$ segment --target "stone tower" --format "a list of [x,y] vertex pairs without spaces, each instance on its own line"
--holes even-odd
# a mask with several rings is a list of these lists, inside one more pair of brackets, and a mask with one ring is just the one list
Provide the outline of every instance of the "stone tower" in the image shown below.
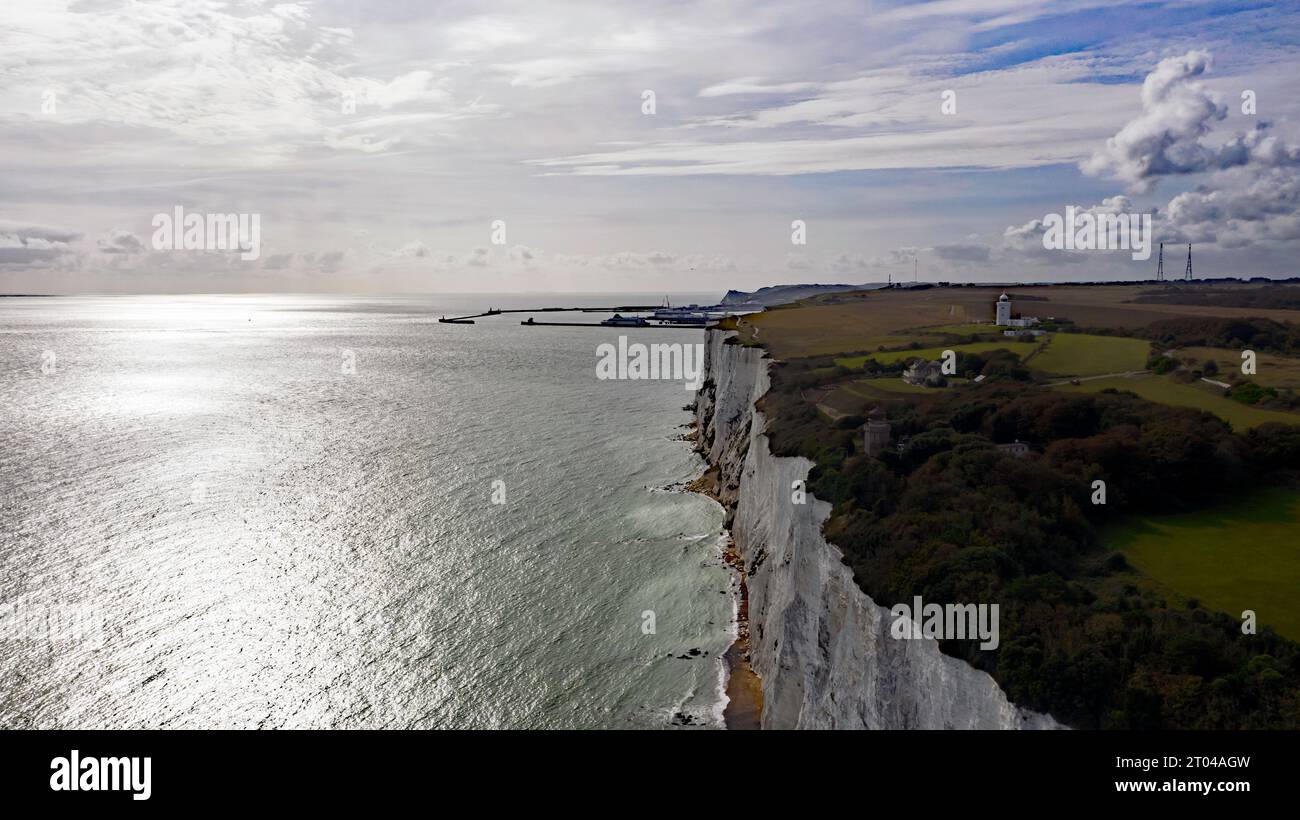
[[870,456],[874,456],[880,453],[888,446],[891,436],[891,429],[889,424],[885,419],[884,413],[879,407],[875,407],[869,412],[864,431],[864,444],[866,453]]

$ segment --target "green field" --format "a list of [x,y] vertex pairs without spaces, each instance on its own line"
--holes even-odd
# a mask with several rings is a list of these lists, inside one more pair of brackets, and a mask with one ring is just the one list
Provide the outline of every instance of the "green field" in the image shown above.
[[1042,351],[1029,362],[1030,368],[1061,376],[1086,376],[1135,371],[1145,369],[1150,343],[1140,339],[1067,333],[1055,333]]
[[1109,545],[1122,551],[1133,567],[1181,595],[1198,599],[1203,605],[1239,618],[1244,609],[1255,610],[1259,624],[1272,625],[1279,634],[1300,641],[1300,545],[1295,536],[1300,525],[1300,493],[1293,489],[1269,489],[1245,501],[1188,514],[1144,518],[1112,529],[1102,535]]
[[922,358],[928,361],[939,360],[945,350],[979,354],[1001,349],[1006,349],[1017,353],[1022,357],[1035,348],[1035,344],[1022,342],[1012,339],[1006,341],[990,342],[980,342],[958,345],[942,346],[910,350],[879,352],[866,356],[858,356],[834,359],[837,365],[853,368],[860,367],[870,358],[884,364],[916,358]]
[[1242,364],[1241,351],[1206,347],[1179,348],[1173,357],[1189,362],[1195,362],[1194,368],[1212,359],[1219,367],[1219,374],[1212,377],[1227,383],[1235,375],[1267,387],[1300,389],[1300,360],[1266,353],[1258,353],[1256,375],[1243,376],[1240,369]]
[[1225,420],[1238,432],[1272,421],[1290,424],[1300,424],[1300,414],[1256,408],[1222,396],[1220,390],[1204,383],[1181,384],[1165,376],[1148,375],[1130,378],[1118,377],[1086,381],[1078,385],[1058,385],[1056,389],[1077,392],[1099,392],[1109,388],[1130,391],[1150,401],[1169,405],[1190,407],[1207,411]]

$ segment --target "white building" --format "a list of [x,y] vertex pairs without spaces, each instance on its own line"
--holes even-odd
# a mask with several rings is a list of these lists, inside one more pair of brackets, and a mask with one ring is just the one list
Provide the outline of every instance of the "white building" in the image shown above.
[[995,324],[999,326],[1010,326],[1011,322],[1011,303],[1007,295],[1004,291],[999,298],[996,307],[996,320]]
[[1024,317],[1016,319],[1012,319],[1012,302],[1004,291],[996,302],[996,318],[995,325],[1006,327],[1029,327],[1040,323],[1037,317]]
[[1028,444],[1017,439],[1011,443],[997,444],[997,448],[1001,451],[1016,458],[1022,458],[1030,454],[1030,450]]

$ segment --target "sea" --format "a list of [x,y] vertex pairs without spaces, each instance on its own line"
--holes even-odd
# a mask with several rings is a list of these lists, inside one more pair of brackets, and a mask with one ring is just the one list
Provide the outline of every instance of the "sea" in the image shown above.
[[[630,342],[702,343],[703,330],[520,326],[520,315],[491,316],[466,325],[440,324],[437,318],[498,308],[660,303],[664,295],[516,295],[385,298],[298,296],[0,297],[0,728],[721,728],[725,677],[722,656],[734,637],[735,581],[721,559],[723,514],[715,503],[681,487],[704,468],[684,436],[694,395],[681,381],[597,379],[598,346],[626,335]],[[608,314],[538,314],[537,320],[596,322]],[[718,295],[687,295],[672,302],[714,301]]]

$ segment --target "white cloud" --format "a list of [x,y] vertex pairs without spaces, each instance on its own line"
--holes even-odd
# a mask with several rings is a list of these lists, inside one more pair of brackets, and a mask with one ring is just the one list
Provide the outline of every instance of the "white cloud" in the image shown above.
[[[607,151],[548,157],[532,162],[547,173],[592,176],[779,175],[843,171],[964,167],[1019,168],[1084,160],[1100,141],[1123,122],[1127,92],[1122,85],[1086,81],[1097,74],[1095,65],[1087,59],[1048,58],[1031,65],[967,75],[957,79],[931,76],[924,62],[908,69],[878,68],[847,81],[800,84],[811,89],[798,100],[693,120],[683,125],[683,134]],[[956,92],[957,115],[941,112],[942,93],[950,89]],[[715,134],[684,138],[684,134],[718,130]],[[1068,84],[1069,96],[1059,91]]]
[[[1005,259],[1036,260],[1073,264],[1095,259],[1097,251],[1072,249],[1068,250],[1051,249],[1044,247],[1043,237],[1047,229],[1042,218],[1035,218],[1019,226],[1008,226],[1003,233],[1000,249]],[[1069,208],[1073,208],[1077,216],[1089,215],[1096,216],[1106,214],[1127,214],[1137,211],[1132,200],[1122,194],[1106,198],[1099,204],[1088,206],[1062,204],[1057,214],[1065,214]],[[1116,250],[1115,254],[1127,254],[1130,252]]]
[[1270,131],[1270,124],[1261,121],[1245,133],[1236,133],[1216,146],[1205,142],[1213,123],[1226,119],[1228,109],[1197,79],[1210,69],[1211,57],[1206,51],[1194,51],[1162,60],[1144,81],[1141,96],[1143,112],[1107,141],[1106,147],[1081,166],[1086,173],[1112,173],[1138,191],[1149,191],[1164,177],[1211,172],[1203,184],[1175,196],[1164,210],[1157,233],[1171,241],[1214,243],[1223,248],[1242,248],[1258,243],[1300,240],[1300,149]]
[[144,242],[132,232],[119,228],[115,228],[97,240],[97,244],[101,252],[112,254],[136,254],[144,252],[145,248]]
[[81,238],[81,233],[67,228],[0,219],[0,266],[25,266],[44,267],[74,252],[72,243]]
[[736,79],[706,87],[699,92],[699,97],[717,97],[737,95],[762,94],[782,94],[805,91],[817,87],[817,84],[810,82],[793,82],[773,84],[766,84],[761,76]]
[[[1178,175],[1161,230],[1233,248],[1286,247],[1293,242],[1292,178],[1300,105],[1287,84],[1297,60],[1283,45],[1250,35],[1279,11],[1182,6],[1189,23],[1159,42],[1148,35],[1159,8],[1123,9],[1128,28],[1101,2],[970,0],[862,5],[848,0],[807,4],[726,0],[661,8],[622,0],[578,0],[562,7],[497,0],[472,5],[239,0],[162,0],[146,3],[46,1],[8,4],[0,34],[0,197],[8,215],[69,226],[90,239],[0,232],[5,290],[43,287],[55,270],[84,271],[67,289],[92,292],[102,282],[210,290],[254,280],[259,287],[309,291],[317,282],[342,290],[729,287],[833,273],[851,282],[909,275],[918,252],[922,279],[944,272],[1014,276],[1055,269],[1063,254],[1041,260],[1014,248],[1037,239],[1025,220],[1073,201],[1095,202],[1111,190],[1076,170],[1093,155],[1124,185]],[[180,205],[203,212],[261,212],[265,228],[264,259],[251,267],[215,254],[132,253],[130,236],[148,238],[150,215]],[[1059,55],[1061,25],[1073,25],[1081,10],[1096,11],[1088,49]],[[1251,87],[1272,126],[1214,113]],[[811,219],[813,243],[791,258],[786,227],[794,217]],[[1186,61],[1152,72],[1160,55],[1214,52],[1213,75]],[[498,217],[530,246],[487,247],[487,225]],[[1132,78],[1156,72],[1146,106]],[[657,114],[641,114],[644,89],[657,93]],[[956,91],[957,113],[942,114],[940,94]],[[1250,258],[1234,250],[1233,270],[1251,272]],[[56,110],[41,109],[48,89]]]
[[1293,168],[1239,169],[1219,175],[1214,186],[1204,186],[1177,195],[1168,203],[1167,216],[1170,237],[1175,241],[1211,242],[1225,248],[1241,248],[1263,242],[1287,242],[1300,240],[1300,177]]
[[1083,172],[1094,175],[1111,174],[1130,184],[1131,190],[1148,192],[1161,177],[1224,169],[1248,164],[1271,165],[1300,163],[1300,150],[1269,134],[1267,123],[1260,123],[1246,134],[1240,134],[1217,146],[1208,145],[1204,140],[1214,124],[1227,118],[1227,107],[1197,79],[1210,69],[1210,53],[1194,50],[1180,56],[1166,58],[1145,78],[1141,93],[1143,114],[1129,122],[1106,142],[1105,149],[1095,153],[1081,165]]

